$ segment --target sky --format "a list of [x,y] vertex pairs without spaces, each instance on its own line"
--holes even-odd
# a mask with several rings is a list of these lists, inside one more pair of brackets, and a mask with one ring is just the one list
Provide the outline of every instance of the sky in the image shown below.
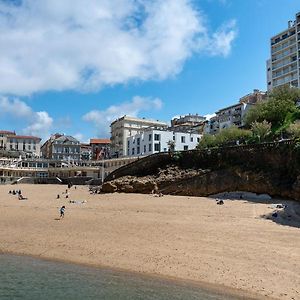
[[32,135],[47,139],[50,134],[58,132],[74,136],[82,142],[88,142],[90,138],[110,138],[110,123],[124,114],[169,122],[175,116],[189,114],[210,115],[222,108],[233,104],[254,89],[266,90],[266,64],[270,51],[269,41],[272,36],[286,29],[288,20],[294,20],[296,13],[300,11],[300,0],[63,0],[0,0],[0,130],[14,130],[19,134]]

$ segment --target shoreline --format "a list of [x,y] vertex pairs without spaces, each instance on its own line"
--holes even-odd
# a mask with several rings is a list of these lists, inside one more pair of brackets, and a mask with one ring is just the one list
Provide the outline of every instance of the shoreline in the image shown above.
[[[35,258],[130,273],[133,274],[154,277],[199,287],[207,290],[236,295],[256,299],[297,299],[300,293],[300,237],[295,218],[288,226],[262,216],[269,215],[273,210],[268,203],[245,200],[225,199],[225,205],[219,206],[213,198],[174,196],[155,197],[143,194],[111,194],[93,195],[89,193],[86,187],[71,188],[68,200],[64,197],[65,187],[44,185],[19,185],[22,192],[29,200],[19,201],[16,196],[8,194],[9,186],[0,187],[0,209],[2,213],[0,220],[0,253],[30,256]],[[63,221],[58,219],[58,210],[62,205],[66,205],[66,215]],[[61,195],[60,199],[56,199],[57,194]],[[77,203],[68,203],[72,199]]]
[[69,260],[58,258],[53,258],[45,256],[41,256],[29,254],[24,254],[16,252],[6,252],[0,250],[0,255],[8,255],[22,257],[29,257],[35,259],[56,263],[59,263],[71,265],[75,265],[85,267],[92,269],[108,271],[114,273],[114,272],[119,273],[135,276],[140,276],[146,279],[162,280],[168,283],[179,285],[187,287],[198,288],[205,291],[214,293],[215,294],[234,297],[238,299],[261,300],[261,299],[272,300],[276,300],[276,298],[266,296],[262,296],[246,290],[235,289],[231,287],[219,284],[215,284],[203,281],[198,281],[190,279],[184,278],[175,277],[166,275],[151,273],[143,272],[139,272],[132,270],[109,266],[84,263],[73,260]]

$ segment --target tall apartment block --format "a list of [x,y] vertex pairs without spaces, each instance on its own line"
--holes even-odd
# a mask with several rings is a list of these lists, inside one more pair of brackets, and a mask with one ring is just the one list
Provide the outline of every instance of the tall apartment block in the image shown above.
[[300,88],[300,69],[299,71],[300,65],[300,11],[296,16],[296,21],[288,21],[288,27],[287,29],[271,38],[270,45],[271,43],[271,58],[267,62],[267,75],[268,91],[278,86],[287,85]]

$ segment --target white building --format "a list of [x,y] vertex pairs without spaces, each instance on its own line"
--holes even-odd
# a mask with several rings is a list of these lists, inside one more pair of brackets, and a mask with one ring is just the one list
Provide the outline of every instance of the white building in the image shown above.
[[18,135],[12,134],[14,135],[7,135],[6,138],[6,150],[9,151],[17,151],[29,154],[38,157],[40,156],[40,152],[41,144],[40,146],[41,138],[32,136],[24,136]]
[[201,136],[200,134],[173,131],[165,129],[147,128],[143,132],[127,138],[127,147],[126,151],[129,157],[134,156],[144,155],[148,155],[160,152],[174,151],[189,150],[195,149],[199,142],[200,142]]
[[300,87],[299,69],[300,65],[299,61],[300,59],[300,11],[296,16],[296,21],[288,21],[288,28],[282,32],[276,35],[271,38],[270,46],[271,50],[271,58],[267,62],[267,70],[268,90],[271,90],[273,88],[284,85],[288,85],[296,87]]
[[143,132],[147,128],[152,126],[164,128],[167,128],[168,125],[164,122],[157,121],[138,118],[127,116],[126,115],[111,123],[111,155],[119,157],[126,156],[128,155],[127,150],[127,138]]

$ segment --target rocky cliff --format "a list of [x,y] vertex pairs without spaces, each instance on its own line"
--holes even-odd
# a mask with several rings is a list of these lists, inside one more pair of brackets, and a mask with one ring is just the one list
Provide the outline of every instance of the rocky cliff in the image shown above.
[[258,193],[266,193],[275,197],[283,197],[298,200],[300,199],[300,151],[297,144],[290,141],[282,143],[272,143],[248,146],[223,148],[206,151],[187,151],[176,153],[162,153],[141,159],[117,170],[110,175],[102,187],[102,192],[160,193],[178,195],[206,196],[223,192],[229,192],[239,190]]

